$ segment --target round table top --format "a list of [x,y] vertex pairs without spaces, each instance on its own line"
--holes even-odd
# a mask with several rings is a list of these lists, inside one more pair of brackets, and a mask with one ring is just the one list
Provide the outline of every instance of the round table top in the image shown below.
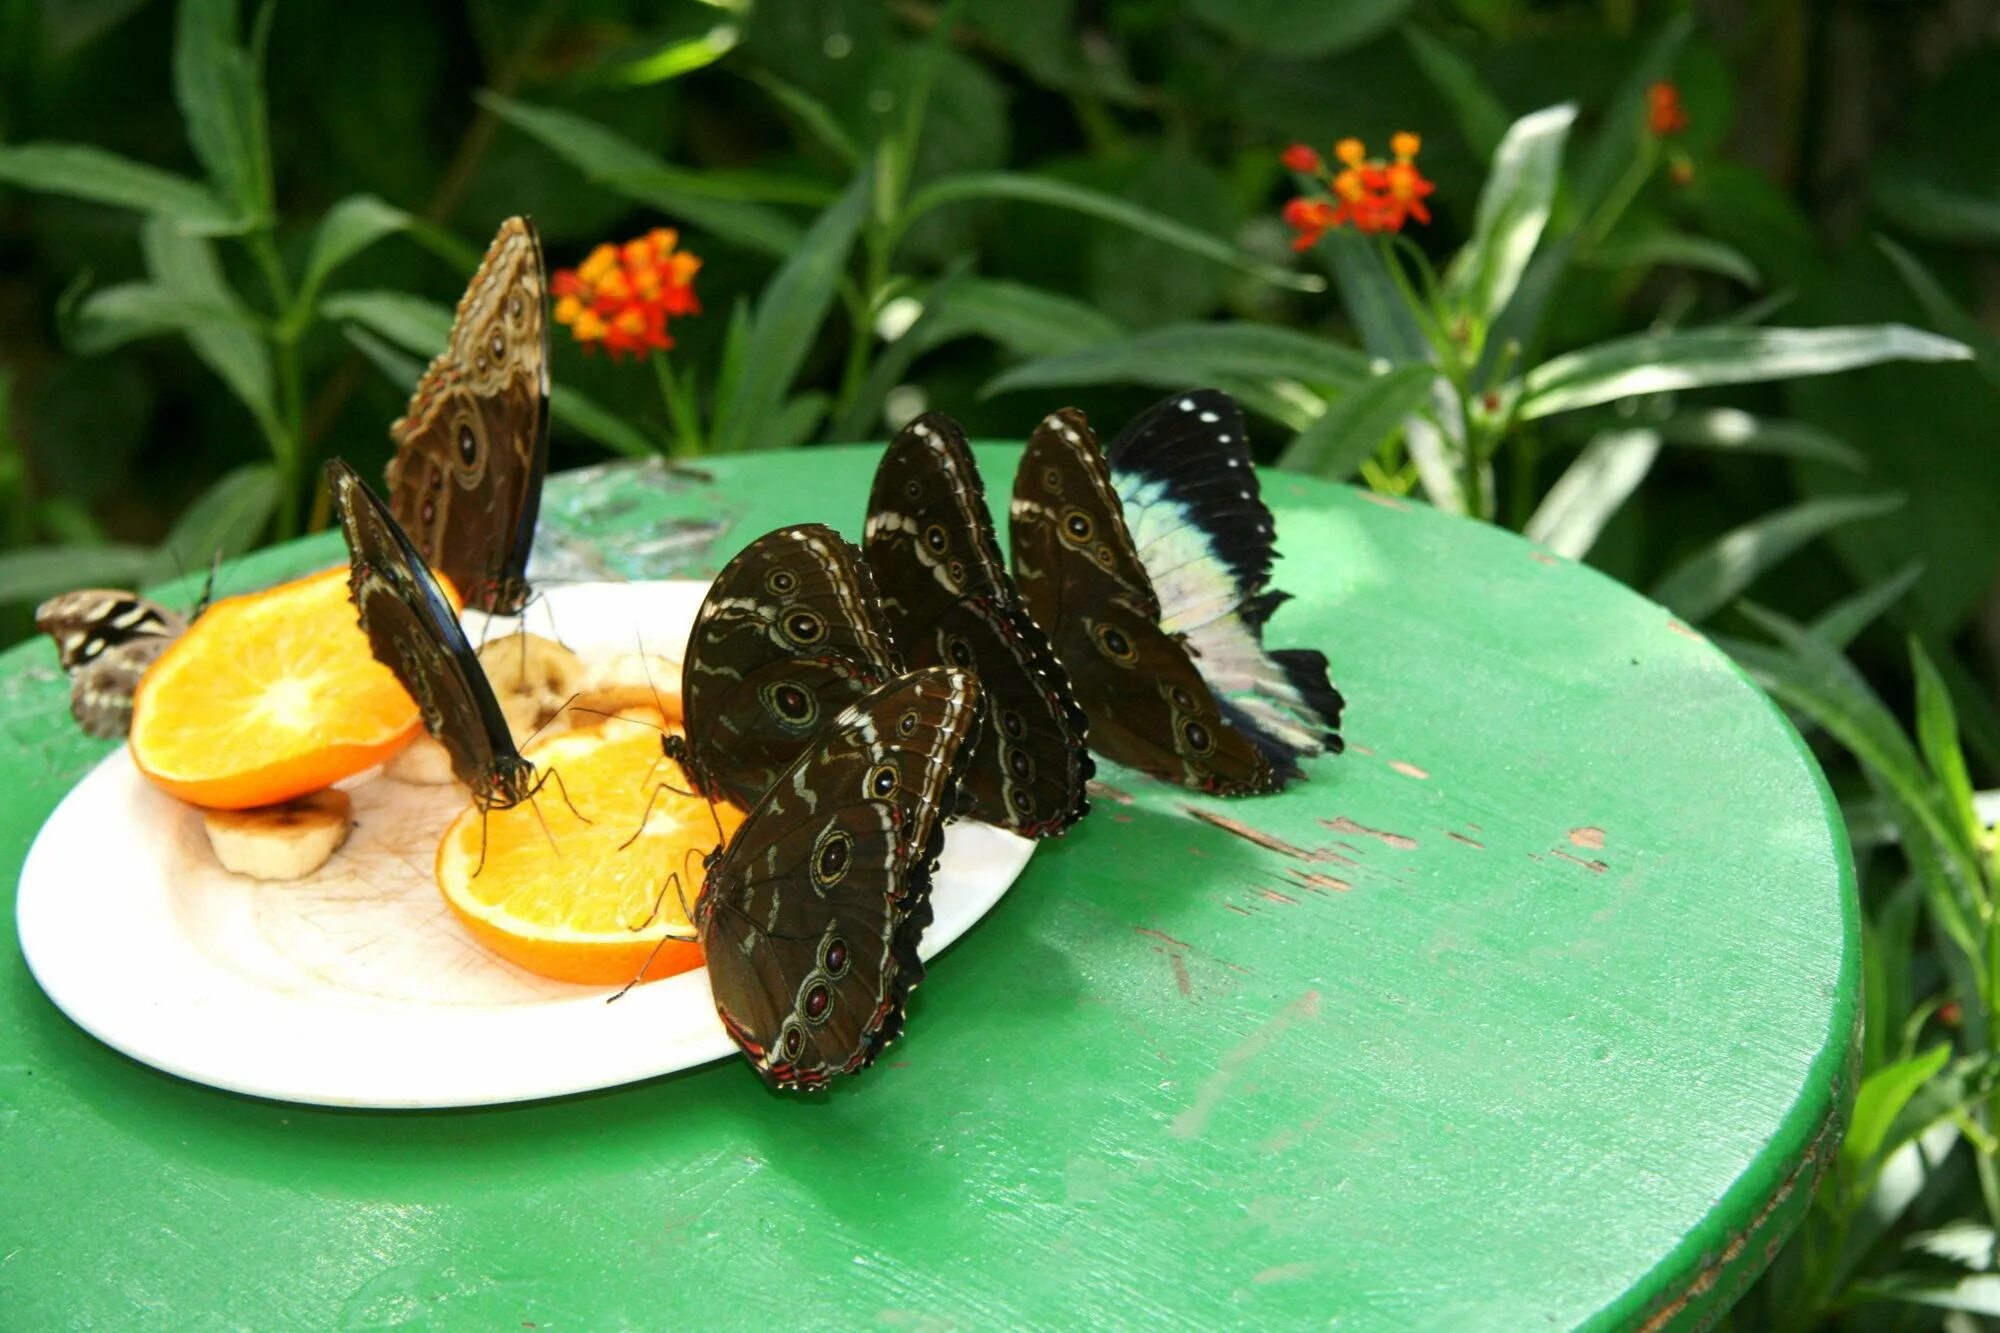
[[[1224,803],[1102,764],[1093,813],[1065,839],[1045,844],[1006,901],[933,965],[902,1040],[876,1068],[817,1099],[769,1093],[741,1061],[557,1102],[460,1112],[370,1113],[273,1104],[190,1085],[125,1059],[70,1025],[37,990],[16,948],[0,959],[0,1097],[9,1151],[0,1182],[0,1302],[19,1325],[189,1323],[213,1312],[246,1325],[669,1326],[697,1321],[936,1325],[1338,1322],[1344,1327],[1698,1324],[1741,1292],[1802,1213],[1850,1098],[1859,988],[1855,894],[1842,827],[1818,769],[1781,713],[1708,642],[1617,583],[1497,530],[1349,489],[1273,472],[1265,478],[1282,551],[1272,642],[1323,647],[1348,700],[1348,750],[1281,795]],[[858,535],[876,449],[848,448],[703,460],[698,470],[627,464],[551,478],[536,569],[547,579],[710,574],[748,539],[779,524],[816,519]],[[0,697],[15,798],[0,817],[8,893],[36,828],[104,749],[73,730],[48,642],[8,652]],[[331,562],[339,539],[326,534],[251,558],[224,577],[233,590]],[[978,451],[1001,510],[1018,448]]]

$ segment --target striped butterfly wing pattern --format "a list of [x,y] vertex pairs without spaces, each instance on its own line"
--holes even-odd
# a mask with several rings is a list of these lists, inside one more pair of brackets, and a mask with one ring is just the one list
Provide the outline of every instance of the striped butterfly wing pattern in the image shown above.
[[1032,837],[1060,834],[1088,811],[1084,785],[1094,769],[1085,744],[1086,723],[1064,671],[1005,568],[986,504],[984,486],[961,428],[940,412],[913,421],[892,442],[878,465],[870,498],[864,548],[898,647],[911,666],[955,666],[977,672],[986,709],[984,730],[975,738],[965,784],[965,810],[972,816]]
[[187,628],[187,620],[178,613],[127,590],[87,589],[61,594],[42,603],[36,610],[36,626],[56,643],[60,664],[71,681],[70,703],[72,715],[86,734],[100,738],[117,738],[128,734],[135,690],[149,665]]
[[710,865],[694,913],[718,1014],[732,1039],[767,1082],[778,1088],[818,1089],[836,1075],[865,1069],[903,1029],[907,998],[924,974],[917,947],[931,920],[931,879],[980,715],[980,690],[970,672],[928,667],[877,686],[838,714],[757,802],[728,846]]
[[1274,527],[1252,467],[1241,414],[1225,393],[1199,390],[1172,396],[1145,412],[1103,453],[1080,412],[1058,411],[1038,426],[1017,474],[1011,514],[1017,578],[1038,620],[1056,627],[1056,645],[1092,723],[1092,745],[1104,756],[1170,781],[1225,796],[1267,792],[1301,775],[1300,758],[1339,749],[1340,696],[1327,679],[1325,658],[1313,650],[1263,648],[1263,625],[1285,594],[1268,589]]
[[424,371],[403,416],[389,427],[396,449],[386,475],[391,511],[427,564],[445,574],[470,607],[503,615],[519,612],[530,595],[525,575],[547,464],[549,398],[547,284],[538,233],[528,219],[514,216],[504,221],[457,308],[446,349]]
[[901,669],[872,578],[858,551],[830,528],[808,523],[774,530],[746,546],[715,578],[691,629],[683,659],[684,738],[669,738],[669,751],[703,795],[750,809],[836,714]]
[[508,808],[530,797],[537,773],[516,747],[496,697],[447,597],[410,539],[381,500],[347,464],[335,458],[326,467],[336,512],[350,552],[350,594],[375,657],[391,669],[419,707],[426,730],[447,750],[455,774],[482,807]]

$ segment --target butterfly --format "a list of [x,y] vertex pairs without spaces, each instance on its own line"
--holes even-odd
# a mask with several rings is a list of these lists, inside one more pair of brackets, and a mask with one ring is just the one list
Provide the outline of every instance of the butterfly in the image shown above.
[[1170,396],[1135,419],[1102,454],[1082,412],[1066,408],[1040,422],[1020,463],[1010,509],[1014,563],[1023,596],[1038,621],[1047,626],[1091,724],[1090,741],[1099,754],[1170,781],[1225,796],[1270,791],[1301,775],[1300,758],[1344,748],[1337,731],[1344,700],[1328,680],[1326,658],[1316,650],[1263,648],[1264,623],[1287,594],[1267,588],[1273,557],[1273,521],[1260,496],[1241,414],[1231,397],[1213,389]]
[[130,591],[89,588],[59,595],[40,604],[35,613],[36,626],[55,641],[61,666],[71,679],[71,713],[87,735],[102,738],[124,737],[129,728],[135,691],[146,670],[187,627],[190,618]]
[[457,308],[446,349],[424,371],[403,416],[389,427],[396,449],[386,475],[391,510],[427,564],[445,574],[470,607],[502,615],[518,614],[530,596],[525,574],[547,465],[549,384],[545,273],[538,234],[527,218],[513,217],[504,221]]
[[898,647],[911,665],[950,665],[976,671],[986,705],[986,726],[976,740],[966,780],[965,801],[969,814],[1033,838],[1061,833],[1086,813],[1085,783],[1094,770],[1085,743],[1086,723],[1064,671],[1006,571],[985,500],[983,483],[960,426],[943,413],[929,413],[909,424],[889,446],[875,472],[863,545]]
[[345,462],[334,458],[325,468],[333,502],[350,554],[350,593],[375,658],[390,668],[418,706],[426,729],[447,751],[455,776],[470,789],[480,809],[505,809],[530,799],[547,779],[518,751],[492,688],[445,594],[413,543],[381,500]]
[[970,672],[928,667],[876,686],[831,719],[754,806],[725,851],[712,852],[693,914],[718,1014],[729,1035],[768,1083],[779,1088],[820,1089],[832,1075],[865,1069],[903,1029],[907,997],[924,977],[917,946],[931,919],[931,880],[981,713],[980,688]]
[[684,737],[667,737],[667,752],[709,800],[728,800],[746,810],[756,803],[836,712],[901,671],[873,582],[859,552],[829,527],[799,524],[766,533],[738,553],[715,579],[691,628],[683,660]]

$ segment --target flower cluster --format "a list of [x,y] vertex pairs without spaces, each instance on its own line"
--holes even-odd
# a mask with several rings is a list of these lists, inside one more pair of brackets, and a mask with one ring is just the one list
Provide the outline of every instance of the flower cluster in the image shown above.
[[555,320],[567,326],[587,351],[601,344],[615,359],[628,352],[640,358],[675,345],[667,327],[668,318],[699,313],[700,308],[691,284],[701,262],[697,255],[677,250],[678,232],[663,227],[622,245],[599,244],[578,268],[558,270],[551,281]]
[[1687,129],[1689,122],[1681,103],[1679,91],[1674,84],[1662,81],[1651,84],[1648,90],[1648,124],[1653,136],[1664,138],[1679,134]]
[[1404,131],[1391,137],[1392,160],[1369,159],[1361,139],[1342,139],[1334,148],[1341,170],[1333,173],[1312,147],[1296,143],[1285,150],[1283,161],[1290,170],[1323,178],[1331,195],[1308,195],[1290,201],[1284,211],[1285,221],[1295,230],[1294,249],[1310,249],[1328,230],[1348,224],[1363,233],[1400,232],[1408,220],[1428,224],[1432,218],[1423,200],[1435,191],[1435,185],[1424,177],[1414,161],[1422,145],[1418,135]]

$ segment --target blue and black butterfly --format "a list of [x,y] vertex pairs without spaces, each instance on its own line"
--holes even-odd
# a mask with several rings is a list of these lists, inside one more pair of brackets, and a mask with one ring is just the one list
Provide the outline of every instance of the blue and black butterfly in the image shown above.
[[1070,408],[1051,414],[1035,430],[1017,473],[1010,514],[1015,575],[1029,609],[1050,634],[1090,723],[1090,744],[1103,756],[1173,782],[1223,795],[1267,792],[1303,775],[1300,759],[1344,748],[1337,731],[1343,704],[1318,650],[1264,648],[1263,631],[1272,612],[1288,595],[1267,587],[1273,560],[1274,521],[1262,501],[1241,413],[1228,394],[1195,389],[1169,397],[1140,415],[1102,453],[1082,413]]

